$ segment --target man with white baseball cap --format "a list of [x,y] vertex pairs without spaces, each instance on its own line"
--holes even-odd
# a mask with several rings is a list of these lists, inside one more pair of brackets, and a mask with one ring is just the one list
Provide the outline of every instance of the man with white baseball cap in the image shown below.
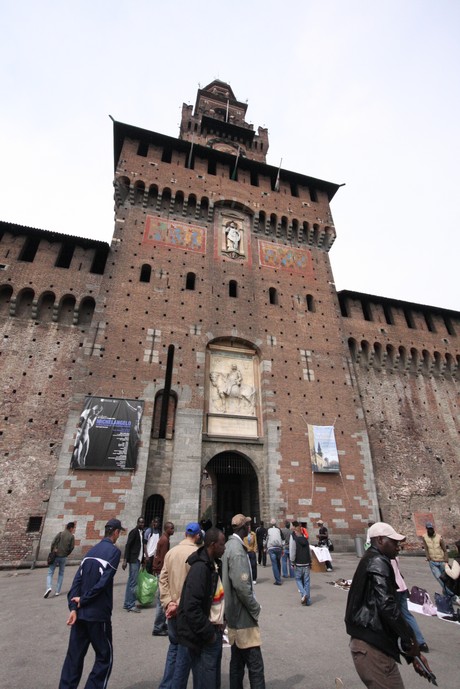
[[377,522],[369,528],[370,546],[361,560],[354,575],[348,596],[345,619],[347,633],[351,636],[350,648],[355,667],[362,681],[368,689],[405,689],[397,664],[400,660],[400,652],[404,655],[408,663],[412,663],[416,672],[423,676],[427,676],[416,657],[420,657],[429,669],[426,659],[421,654],[413,630],[404,618],[399,607],[396,594],[397,588],[391,560],[398,555],[400,543],[406,538],[385,522]]

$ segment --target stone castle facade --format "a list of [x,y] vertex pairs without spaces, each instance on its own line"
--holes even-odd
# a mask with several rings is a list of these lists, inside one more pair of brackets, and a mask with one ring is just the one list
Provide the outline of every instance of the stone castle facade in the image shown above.
[[[114,122],[115,228],[111,244],[0,222],[0,323],[2,342],[0,564],[26,564],[45,558],[53,537],[66,521],[77,521],[77,558],[99,538],[106,519],[115,515],[131,528],[140,514],[173,520],[179,533],[187,522],[206,514],[224,527],[234,513],[243,512],[258,522],[273,516],[311,522],[322,517],[338,547],[350,548],[356,535],[364,534],[368,519],[389,521],[416,543],[417,518],[429,513],[448,541],[458,537],[460,506],[458,393],[460,313],[348,291],[336,292],[329,256],[336,235],[330,205],[339,185],[267,165],[268,131],[246,123],[246,104],[238,101],[229,85],[217,80],[198,92],[195,106],[183,105],[179,139]],[[132,409],[142,409],[134,467],[92,467],[74,459],[87,398],[107,402],[128,401]],[[330,447],[315,441],[332,430],[335,441]]]

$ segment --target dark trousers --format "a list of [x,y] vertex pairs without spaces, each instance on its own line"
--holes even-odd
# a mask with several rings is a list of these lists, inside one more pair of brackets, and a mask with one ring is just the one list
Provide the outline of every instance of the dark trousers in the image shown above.
[[189,649],[193,679],[193,689],[220,689],[221,685],[221,670],[222,648],[222,632],[216,628],[216,638],[214,642],[205,645],[199,654]]
[[251,551],[249,552],[248,553],[248,557],[250,562],[253,581],[257,581],[257,557],[255,552]]
[[266,551],[263,545],[258,545],[258,564],[260,565],[262,564],[265,568],[267,558]]
[[245,668],[247,665],[250,684],[250,689],[265,689],[264,668],[263,660],[260,646],[250,648],[240,649],[234,644],[231,647],[231,655],[229,675],[230,679],[230,689],[243,689],[243,683]]
[[95,652],[95,662],[85,685],[85,689],[105,689],[112,669],[113,658],[112,635],[112,629],[111,622],[90,622],[78,619],[71,628],[68,650],[62,670],[59,689],[77,689],[83,670],[84,660],[90,644]]

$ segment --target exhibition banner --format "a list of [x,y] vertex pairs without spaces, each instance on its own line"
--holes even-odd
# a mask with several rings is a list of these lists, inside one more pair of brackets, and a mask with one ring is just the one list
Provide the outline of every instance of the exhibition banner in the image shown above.
[[322,426],[308,425],[308,434],[311,458],[312,472],[325,473],[340,472],[339,458],[335,439],[334,426]]
[[140,426],[144,405],[143,401],[111,398],[87,397],[85,401],[85,405],[80,417],[76,439],[71,461],[71,468],[78,469],[129,470],[135,469],[140,435]]

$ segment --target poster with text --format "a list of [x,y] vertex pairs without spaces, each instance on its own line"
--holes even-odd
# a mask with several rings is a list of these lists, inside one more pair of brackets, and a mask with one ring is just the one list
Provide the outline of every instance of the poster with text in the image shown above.
[[320,473],[336,473],[340,471],[339,458],[335,439],[334,426],[322,426],[308,425],[308,432],[311,460],[312,471]]
[[86,397],[84,408],[80,416],[75,444],[71,459],[71,468],[78,469],[129,470],[135,469],[140,435],[140,427],[144,405],[143,401],[111,398]]

